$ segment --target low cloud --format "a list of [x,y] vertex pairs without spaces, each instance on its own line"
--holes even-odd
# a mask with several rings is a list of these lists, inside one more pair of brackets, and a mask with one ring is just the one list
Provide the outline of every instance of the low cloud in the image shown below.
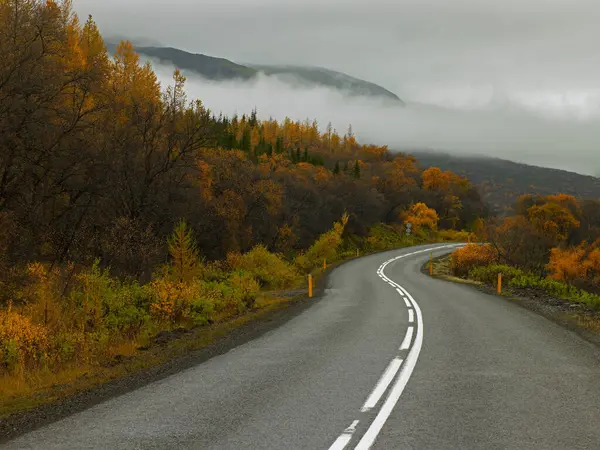
[[[600,175],[600,160],[597,155],[597,144],[600,140],[600,120],[599,95],[589,91],[563,93],[530,89],[498,89],[483,85],[460,90],[452,87],[436,90],[416,85],[403,96],[408,106],[393,106],[378,99],[348,97],[337,91],[322,87],[308,89],[293,87],[275,77],[262,76],[248,82],[211,82],[187,71],[187,92],[189,99],[199,99],[214,112],[229,115],[247,113],[256,107],[261,118],[273,118],[281,120],[287,116],[294,120],[316,119],[323,128],[329,121],[342,135],[350,123],[358,139],[366,143],[387,144],[392,150],[409,151],[428,149],[451,152],[455,154],[486,155],[537,165],[564,169],[592,175]],[[153,61],[153,66],[164,87],[170,83],[174,68]]]

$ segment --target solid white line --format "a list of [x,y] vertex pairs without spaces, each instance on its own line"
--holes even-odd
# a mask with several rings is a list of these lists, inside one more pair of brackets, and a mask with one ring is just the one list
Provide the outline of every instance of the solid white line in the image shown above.
[[414,330],[414,326],[409,326],[407,330],[405,337],[401,345],[400,350],[405,350],[409,348],[412,340]]
[[[401,285],[400,287],[409,299],[416,313],[417,321],[417,331],[415,340],[401,369],[398,377],[389,394],[376,417],[355,448],[355,450],[367,450],[372,446],[381,430],[399,399],[414,370],[423,342],[423,321],[421,311],[417,303],[411,295]],[[457,245],[448,245],[428,249],[415,253],[418,253],[456,246]],[[387,264],[401,258],[397,257],[384,263],[384,269]]]
[[343,450],[350,441],[354,433],[359,422],[359,420],[355,420],[349,427],[344,430],[344,431],[329,448],[329,450]]
[[409,309],[408,311],[409,315],[409,321],[410,323],[414,322],[414,313],[413,309]]
[[367,411],[375,407],[378,402],[385,392],[397,373],[402,363],[402,359],[394,358],[389,364],[377,383],[375,387],[365,402],[361,410],[363,412]]
[[[366,450],[371,447],[401,395],[414,369],[422,346],[423,334],[423,326],[422,315],[419,307],[410,294],[400,285],[387,277],[384,272],[385,267],[392,262],[402,258],[430,251],[434,251],[440,249],[462,246],[465,244],[455,244],[453,245],[446,245],[425,249],[395,257],[385,262],[378,268],[377,273],[383,280],[400,290],[400,294],[406,295],[410,301],[403,297],[408,307],[413,306],[416,312],[417,318],[417,335],[414,344],[409,352],[404,367],[400,359],[400,374],[387,398],[376,417],[369,427],[367,431],[354,450]],[[355,421],[335,441],[329,450],[342,450],[350,441],[355,430],[356,425],[359,421]],[[374,390],[374,391],[380,386],[381,378]],[[388,371],[389,365],[382,378],[383,379]],[[412,339],[412,331],[414,327],[410,327]],[[412,317],[412,310],[408,310]]]
[[405,297],[403,297],[403,299],[408,309],[409,307],[410,309],[411,305],[407,298]]
[[398,288],[396,288],[396,290],[400,295],[404,295],[404,293]]
[[422,346],[423,338],[423,323],[421,311],[418,305],[411,296],[407,293],[416,311],[418,328],[415,341],[408,355],[397,380],[375,419],[354,450],[367,450],[372,446],[381,430],[399,399],[415,367]]

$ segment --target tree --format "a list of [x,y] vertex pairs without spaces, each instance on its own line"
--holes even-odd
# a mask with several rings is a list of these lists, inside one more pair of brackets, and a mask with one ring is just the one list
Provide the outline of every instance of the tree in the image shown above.
[[198,276],[199,272],[198,250],[191,230],[182,218],[176,226],[171,237],[168,241],[169,252],[171,257],[171,265],[173,270],[173,274],[178,281],[182,283],[188,283]]
[[356,179],[360,179],[361,175],[361,169],[359,161],[357,160],[354,165],[353,172],[353,177]]
[[340,168],[339,161],[336,161],[333,171],[334,176],[335,175],[339,175],[340,173]]
[[408,211],[403,215],[404,223],[412,223],[412,228],[416,234],[426,230],[432,231],[437,229],[437,224],[439,219],[435,210],[429,207],[424,203],[417,203],[412,205]]

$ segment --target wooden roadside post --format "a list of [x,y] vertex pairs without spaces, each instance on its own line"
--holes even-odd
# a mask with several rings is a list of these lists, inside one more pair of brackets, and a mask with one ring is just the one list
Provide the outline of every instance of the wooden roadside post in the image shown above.
[[497,291],[498,294],[501,294],[502,290],[502,274],[500,273],[498,273]]
[[308,276],[308,294],[309,298],[312,298],[313,296],[313,283],[312,276],[310,273]]
[[327,264],[326,259],[324,259],[323,264],[323,270],[326,270],[327,268]]
[[432,252],[430,252],[430,256],[429,271],[430,276],[433,276],[433,269],[432,256]]
[[359,250],[357,247],[356,252],[356,256],[359,257]]

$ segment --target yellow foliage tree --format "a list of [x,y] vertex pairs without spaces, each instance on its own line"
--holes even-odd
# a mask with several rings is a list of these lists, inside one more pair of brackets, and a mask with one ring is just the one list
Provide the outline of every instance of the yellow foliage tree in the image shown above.
[[426,230],[436,230],[439,218],[437,213],[434,209],[430,208],[424,203],[416,203],[405,213],[403,215],[404,223],[412,223],[412,228],[416,233]]
[[169,250],[171,258],[171,264],[174,276],[180,283],[187,283],[192,281],[200,275],[200,266],[198,258],[198,251],[192,233],[184,220],[181,220],[176,226],[174,231],[168,242]]

